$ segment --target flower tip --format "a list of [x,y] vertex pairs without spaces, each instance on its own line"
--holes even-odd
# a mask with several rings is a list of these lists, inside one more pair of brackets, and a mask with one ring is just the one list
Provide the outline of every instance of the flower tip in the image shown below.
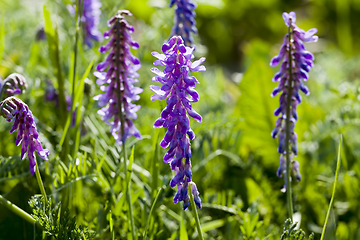
[[282,16],[287,27],[288,25],[288,28],[290,24],[289,23],[289,14],[287,12],[283,12]]
[[279,64],[280,60],[278,54],[277,56],[273,57],[270,62],[270,66],[273,67],[277,66]]
[[36,169],[36,165],[34,166],[30,166],[30,171],[33,176],[34,174]]

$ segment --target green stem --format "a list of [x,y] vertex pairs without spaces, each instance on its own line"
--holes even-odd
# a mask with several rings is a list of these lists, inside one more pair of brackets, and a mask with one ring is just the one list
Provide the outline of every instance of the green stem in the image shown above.
[[292,193],[291,182],[290,161],[290,148],[289,144],[290,138],[290,118],[291,112],[292,90],[292,57],[291,50],[292,46],[291,37],[291,24],[290,24],[288,32],[289,42],[289,51],[288,55],[289,67],[289,74],[287,88],[288,86],[287,97],[286,119],[286,140],[285,138],[286,144],[285,142],[286,148],[286,183],[287,201],[289,216],[292,221],[293,221],[293,214]]
[[77,62],[78,39],[79,37],[80,25],[81,11],[81,5],[83,4],[79,4],[79,1],[76,1],[76,7],[78,11],[77,12],[75,21],[76,23],[75,41],[74,48],[74,66],[72,84],[72,90],[71,105],[70,114],[72,120],[72,117],[74,109],[74,105],[75,89],[76,70]]
[[191,190],[191,184],[193,183],[189,183],[188,189],[190,197],[190,200],[193,211],[194,216],[196,224],[196,227],[199,235],[199,239],[203,240],[204,239],[203,234],[202,232],[199,218],[196,205],[194,201],[194,200]]
[[[126,183],[129,182],[129,183],[126,187],[125,192],[126,190],[126,195],[128,203],[130,220],[132,236],[132,239],[135,240],[135,227],[133,215],[133,210],[131,201],[130,180],[131,182],[130,178],[128,181],[127,176],[128,169],[127,166],[127,153],[126,149],[125,142],[123,142],[122,147],[122,149],[124,157],[124,165],[125,179]],[[121,124],[122,126],[124,125],[122,124]]]
[[341,149],[342,139],[342,135],[340,135],[340,138],[338,150],[337,163],[335,176],[333,188],[332,195],[328,210],[326,216],[325,222],[323,228],[321,238],[320,240],[323,240],[325,235],[325,232],[329,217],[333,204],[335,196],[337,181],[340,167],[341,157]]
[[154,209],[160,195],[162,189],[161,187],[158,191],[157,195],[155,197],[155,199],[154,199],[152,204],[151,207],[147,220],[143,234],[143,239],[147,238],[146,237],[146,234],[150,220],[151,220],[152,213]]
[[[124,115],[125,109],[125,105],[123,102],[123,96],[125,88],[124,82],[127,77],[124,70],[120,67],[125,63],[124,55],[120,53],[120,48],[123,44],[123,30],[121,25],[120,18],[118,18],[115,25],[117,36],[115,48],[115,60],[117,68],[116,67],[117,95],[118,113],[120,120],[120,125],[122,146],[122,150],[124,158],[124,166],[126,182],[127,182],[127,155],[124,132],[125,133],[124,125],[125,127],[125,120]],[[129,215],[132,235],[132,239],[135,240],[135,228],[131,198],[130,184],[125,188],[128,203],[129,211]],[[123,90],[120,89],[122,85]]]
[[44,186],[42,181],[38,166],[38,164],[36,164],[36,168],[35,173],[38,184],[41,192],[47,204],[48,201]]
[[0,196],[0,203],[2,204],[11,211],[13,212],[31,224],[35,224],[37,223],[33,217],[29,214],[23,210],[6,199],[1,195]]

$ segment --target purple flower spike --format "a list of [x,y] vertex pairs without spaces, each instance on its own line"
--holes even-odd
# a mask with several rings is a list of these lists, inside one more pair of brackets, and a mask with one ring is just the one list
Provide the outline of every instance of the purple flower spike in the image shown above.
[[[141,107],[132,103],[132,101],[136,101],[140,99],[139,95],[143,90],[132,85],[138,81],[139,74],[136,72],[141,67],[139,59],[133,56],[130,51],[130,47],[135,48],[139,47],[138,43],[131,40],[130,33],[134,31],[133,27],[125,20],[124,15],[132,15],[129,11],[123,11],[118,11],[116,15],[109,20],[108,25],[112,27],[109,31],[105,32],[104,36],[111,37],[110,41],[105,45],[100,47],[99,51],[103,53],[111,51],[105,61],[97,64],[97,71],[93,74],[98,78],[96,83],[102,87],[99,88],[105,92],[93,98],[98,101],[98,105],[103,108],[98,111],[104,121],[111,126],[111,132],[118,144],[121,145],[131,135],[141,139],[141,134],[133,124],[132,119],[138,118],[136,113]],[[124,126],[121,126],[121,118],[124,117]]]
[[[3,94],[6,96],[4,97],[8,97],[24,93],[27,88],[27,82],[25,78],[25,77],[20,74],[16,73],[12,73],[14,74],[10,74],[5,80],[1,80],[0,78],[0,95]],[[0,97],[1,99],[1,95]]]
[[92,47],[92,40],[98,41],[102,41],[103,39],[101,32],[98,29],[98,25],[100,22],[100,18],[101,12],[100,8],[102,5],[99,0],[84,0],[83,4],[83,8],[81,20],[83,31],[84,40],[86,44],[90,47]]
[[[270,65],[273,67],[278,65],[283,60],[279,72],[274,75],[273,82],[279,82],[279,84],[273,91],[271,94],[272,98],[281,92],[280,99],[280,107],[275,110],[274,115],[279,116],[274,129],[270,135],[274,138],[279,137],[279,143],[278,152],[281,154],[280,159],[280,165],[276,175],[279,177],[286,174],[286,161],[284,160],[286,152],[286,139],[289,139],[289,150],[290,158],[298,154],[297,141],[297,135],[294,131],[295,122],[298,120],[298,115],[296,111],[297,105],[303,100],[298,90],[300,90],[306,95],[310,94],[309,89],[304,85],[304,81],[307,81],[309,77],[308,73],[314,65],[313,62],[314,58],[313,54],[305,50],[304,42],[316,42],[319,38],[314,35],[318,30],[314,28],[306,32],[298,27],[295,23],[296,21],[296,14],[293,12],[288,13],[284,12],[283,17],[285,25],[289,27],[289,34],[285,35],[283,43],[280,49],[280,53],[271,60]],[[296,179],[300,182],[301,176],[299,169],[299,163],[296,161],[292,161],[293,169],[293,173]],[[290,136],[286,137],[286,121],[287,117],[290,121],[289,132]],[[290,116],[287,116],[287,111],[289,110]]]
[[0,103],[0,115],[4,117],[9,122],[13,119],[15,119],[10,133],[13,133],[18,128],[18,133],[16,141],[16,145],[19,146],[22,142],[21,153],[21,159],[24,159],[26,152],[29,159],[30,171],[33,175],[35,173],[36,165],[35,154],[35,150],[42,159],[48,160],[47,156],[50,152],[46,149],[43,149],[40,142],[38,133],[36,129],[36,125],[31,111],[29,110],[28,106],[19,99],[14,97],[9,97]]
[[[154,61],[154,65],[161,65],[166,68],[162,71],[156,68],[150,70],[157,75],[152,80],[162,83],[162,87],[151,85],[150,89],[156,93],[151,98],[151,100],[162,100],[167,99],[167,105],[161,113],[161,116],[154,122],[154,128],[167,127],[167,131],[160,145],[164,148],[170,147],[164,158],[164,163],[170,163],[171,168],[176,173],[170,184],[172,188],[177,185],[178,190],[174,198],[174,204],[182,200],[184,210],[186,210],[189,204],[188,185],[191,181],[192,172],[191,171],[191,155],[190,140],[194,139],[195,135],[190,127],[189,116],[199,122],[203,121],[201,117],[192,107],[191,103],[199,101],[199,95],[194,89],[195,83],[199,83],[195,77],[189,76],[189,71],[206,71],[205,67],[201,65],[206,59],[201,57],[198,61],[190,62],[194,57],[192,53],[195,48],[185,47],[181,36],[175,36],[162,46],[163,54],[155,52],[151,54],[159,60]],[[196,203],[201,209],[201,201],[198,195],[195,183],[192,187],[192,192]]]
[[186,45],[191,45],[194,41],[191,35],[191,32],[195,33],[196,35],[197,31],[195,18],[196,14],[195,12],[196,4],[191,0],[171,0],[170,3],[170,7],[172,7],[175,3],[175,23],[173,28],[172,29],[172,35],[180,35],[183,39],[184,40]]

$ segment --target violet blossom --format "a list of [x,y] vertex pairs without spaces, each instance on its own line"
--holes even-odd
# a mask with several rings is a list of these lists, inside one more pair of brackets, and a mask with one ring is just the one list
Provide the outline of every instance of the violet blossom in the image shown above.
[[[124,10],[116,12],[118,13],[108,21],[108,26],[112,28],[104,33],[105,38],[111,38],[109,42],[105,45],[100,47],[99,52],[104,53],[110,50],[109,54],[105,61],[98,64],[97,67],[98,72],[93,73],[98,78],[96,83],[101,86],[100,89],[105,92],[93,98],[98,101],[99,107],[104,107],[97,112],[106,123],[110,125],[112,134],[119,145],[123,143],[131,135],[141,139],[141,134],[133,124],[132,119],[138,118],[136,113],[141,107],[132,103],[132,101],[136,101],[140,99],[139,95],[143,90],[132,85],[138,81],[139,74],[136,72],[141,67],[139,59],[133,56],[130,51],[130,47],[137,49],[140,45],[131,39],[130,33],[134,33],[134,28],[125,20],[124,15],[133,15],[128,11]],[[121,118],[124,117],[124,126],[121,126]]]
[[193,131],[190,127],[188,114],[197,121],[201,122],[202,118],[192,107],[191,103],[199,101],[199,96],[194,88],[196,83],[199,83],[195,77],[189,75],[190,70],[195,72],[207,70],[201,64],[205,61],[205,57],[193,62],[191,61],[194,57],[193,52],[195,48],[185,47],[183,40],[180,36],[174,36],[166,43],[162,45],[162,54],[153,51],[152,55],[159,59],[154,62],[154,65],[161,65],[166,68],[162,71],[156,68],[150,70],[157,75],[151,80],[162,83],[162,87],[151,85],[150,89],[156,93],[152,95],[151,100],[162,100],[167,99],[167,105],[163,110],[160,117],[154,123],[154,128],[166,127],[168,128],[166,133],[160,144],[164,148],[170,147],[164,158],[164,163],[170,163],[171,168],[175,174],[170,183],[171,188],[177,186],[178,190],[173,199],[174,203],[183,201],[183,209],[186,210],[189,205],[188,184],[192,184],[191,189],[197,205],[201,209],[201,201],[195,184],[191,182],[192,173],[191,170],[191,154],[190,141],[196,137]]
[[43,149],[40,142],[38,133],[36,129],[36,125],[32,113],[26,104],[19,99],[15,97],[9,97],[0,103],[0,115],[4,117],[9,123],[13,118],[14,120],[13,126],[10,132],[11,134],[18,128],[18,134],[16,140],[16,145],[19,146],[22,142],[21,153],[21,159],[24,159],[26,152],[29,159],[30,168],[30,172],[34,175],[36,169],[35,150],[42,159],[48,160],[47,156],[50,152],[46,149]]
[[[53,85],[51,81],[46,81],[46,85],[44,97],[44,100],[48,102],[53,102],[55,103],[55,107],[58,108],[59,106],[59,96],[58,92]],[[67,95],[65,99],[67,105],[66,109],[68,113],[69,112],[71,111],[71,105],[72,103],[71,96]],[[72,115],[72,120],[71,127],[74,127],[76,122],[77,108],[76,106]],[[87,78],[84,80],[86,81],[89,79]]]
[[[98,41],[102,41],[103,39],[101,32],[98,29],[98,24],[100,23],[100,19],[101,11],[100,9],[102,5],[99,0],[84,0],[83,3],[82,7],[82,11],[81,22],[83,31],[83,35],[85,43],[90,47],[92,47],[92,40]],[[75,15],[75,9],[70,5],[68,6],[67,7],[71,14]],[[80,6],[81,4],[81,0],[79,0]]]
[[[278,152],[281,154],[280,159],[280,165],[277,171],[277,176],[282,177],[283,173],[286,174],[286,163],[285,159],[286,149],[286,128],[287,110],[289,107],[289,128],[290,132],[289,141],[289,155],[291,159],[298,154],[297,139],[297,135],[294,130],[295,124],[298,119],[298,116],[296,111],[297,105],[301,103],[302,98],[298,91],[300,90],[306,95],[310,94],[308,88],[304,85],[304,81],[307,81],[309,77],[308,73],[313,66],[314,55],[305,49],[304,42],[316,42],[319,36],[313,35],[317,32],[317,28],[313,28],[306,32],[298,27],[295,23],[296,21],[296,14],[293,12],[288,13],[284,12],[283,17],[285,23],[289,28],[289,33],[285,35],[283,44],[280,49],[280,53],[271,60],[270,65],[271,67],[275,67],[283,60],[279,71],[273,78],[273,82],[279,82],[279,86],[274,89],[271,95],[273,97],[282,92],[280,96],[280,107],[275,110],[274,115],[279,117],[276,122],[275,128],[270,135],[275,139],[278,135],[279,141]],[[292,171],[297,181],[301,181],[301,175],[299,169],[299,162],[292,160]],[[289,96],[290,91],[291,97]]]
[[1,101],[1,96],[3,93],[5,97],[8,97],[24,93],[27,87],[27,82],[25,78],[25,77],[20,74],[16,73],[11,73],[5,80],[1,80],[0,78],[0,99]]
[[175,3],[175,23],[172,29],[172,35],[180,35],[183,39],[185,43],[185,45],[191,45],[194,41],[192,35],[191,37],[191,32],[195,33],[196,35],[197,31],[195,18],[196,14],[195,12],[196,4],[191,0],[171,0],[169,6],[172,7]]

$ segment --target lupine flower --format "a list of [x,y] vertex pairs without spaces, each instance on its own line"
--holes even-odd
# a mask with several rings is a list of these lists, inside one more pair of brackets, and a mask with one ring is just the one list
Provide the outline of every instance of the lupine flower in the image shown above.
[[[112,28],[104,33],[105,38],[111,37],[110,41],[105,45],[100,47],[99,52],[104,53],[110,50],[109,54],[105,61],[98,64],[97,67],[98,72],[93,73],[98,79],[96,84],[101,85],[100,89],[105,92],[93,98],[98,101],[99,107],[104,107],[97,112],[102,116],[102,120],[106,121],[111,127],[111,132],[118,144],[122,144],[131,135],[141,139],[141,134],[133,124],[132,119],[138,118],[136,113],[141,107],[132,103],[132,101],[136,101],[140,99],[139,95],[143,90],[133,85],[136,82],[139,75],[136,71],[141,67],[139,59],[133,56],[130,51],[130,47],[137,49],[140,45],[131,39],[130,33],[134,32],[134,28],[125,20],[124,15],[133,15],[128,11],[124,10],[119,12],[108,21],[108,26]],[[121,114],[123,114],[125,125],[121,128]],[[123,127],[124,132],[121,131]]]
[[[192,107],[191,102],[197,102],[199,99],[199,95],[194,89],[195,83],[199,83],[195,77],[189,75],[190,70],[195,72],[207,70],[201,64],[205,61],[205,57],[193,62],[192,61],[194,48],[185,47],[183,40],[180,36],[175,36],[162,46],[162,54],[153,51],[152,55],[159,59],[154,62],[154,65],[161,65],[166,68],[162,71],[156,68],[150,70],[157,75],[151,80],[162,83],[162,87],[151,85],[150,89],[156,93],[151,98],[151,100],[163,100],[167,98],[167,105],[161,113],[161,116],[154,123],[154,128],[166,127],[168,128],[166,133],[160,144],[164,148],[170,147],[164,158],[164,163],[170,163],[171,168],[175,174],[170,183],[172,189],[177,185],[178,189],[173,200],[176,203],[183,200],[183,209],[186,210],[189,204],[188,185],[191,181],[192,174],[191,169],[191,154],[190,141],[196,137],[193,131],[190,127],[188,114],[197,121],[201,122],[202,118]],[[197,206],[201,209],[201,201],[195,184],[191,183],[192,190]]]
[[26,92],[25,91],[27,87],[27,82],[25,78],[25,77],[20,74],[16,73],[12,73],[14,74],[10,74],[4,81],[0,80],[0,91],[7,97],[20,94],[24,92]]
[[83,5],[83,10],[82,14],[81,21],[83,28],[84,42],[90,47],[92,47],[92,40],[98,41],[102,41],[103,38],[101,33],[98,29],[98,24],[100,23],[100,19],[101,11],[100,9],[102,5],[99,0],[84,0]]
[[43,149],[40,142],[38,133],[36,129],[36,125],[32,113],[26,104],[19,99],[14,97],[9,97],[0,103],[0,115],[4,117],[9,123],[13,118],[14,120],[13,126],[10,132],[11,134],[18,128],[18,134],[16,140],[16,145],[19,146],[22,142],[21,153],[21,159],[25,159],[25,154],[27,153],[29,160],[30,167],[30,171],[33,175],[35,173],[36,165],[35,154],[35,150],[42,159],[48,160],[47,156],[50,152],[46,149]]
[[[289,34],[285,35],[283,44],[280,49],[280,54],[271,59],[270,66],[275,67],[283,60],[279,72],[274,75],[273,82],[279,82],[279,86],[274,89],[271,94],[272,98],[282,91],[280,98],[280,107],[275,110],[274,115],[279,117],[276,122],[275,128],[270,135],[274,138],[279,137],[279,142],[278,151],[281,155],[280,158],[280,165],[277,174],[280,178],[284,172],[286,175],[286,164],[285,160],[286,148],[286,114],[287,108],[290,108],[290,114],[289,118],[290,126],[289,125],[290,133],[289,139],[290,149],[290,159],[291,159],[298,154],[297,139],[297,135],[294,131],[295,124],[298,118],[296,110],[297,106],[302,100],[299,90],[301,90],[305,95],[309,95],[310,93],[303,81],[307,81],[309,76],[308,73],[313,66],[313,62],[314,58],[313,54],[306,50],[303,42],[315,42],[318,40],[318,36],[313,36],[317,31],[316,27],[306,32],[298,27],[295,23],[296,21],[296,15],[294,12],[286,13],[284,11],[283,16],[285,23],[289,28]],[[301,180],[301,175],[299,171],[299,163],[296,161],[291,161],[293,166],[293,173],[298,182]],[[287,101],[291,93],[291,102]]]
[[196,35],[197,31],[195,18],[196,14],[195,12],[196,4],[191,0],[171,0],[169,6],[172,7],[175,3],[175,23],[172,29],[172,35],[180,35],[183,39],[186,45],[191,45],[194,41],[191,35],[191,32],[195,33]]

